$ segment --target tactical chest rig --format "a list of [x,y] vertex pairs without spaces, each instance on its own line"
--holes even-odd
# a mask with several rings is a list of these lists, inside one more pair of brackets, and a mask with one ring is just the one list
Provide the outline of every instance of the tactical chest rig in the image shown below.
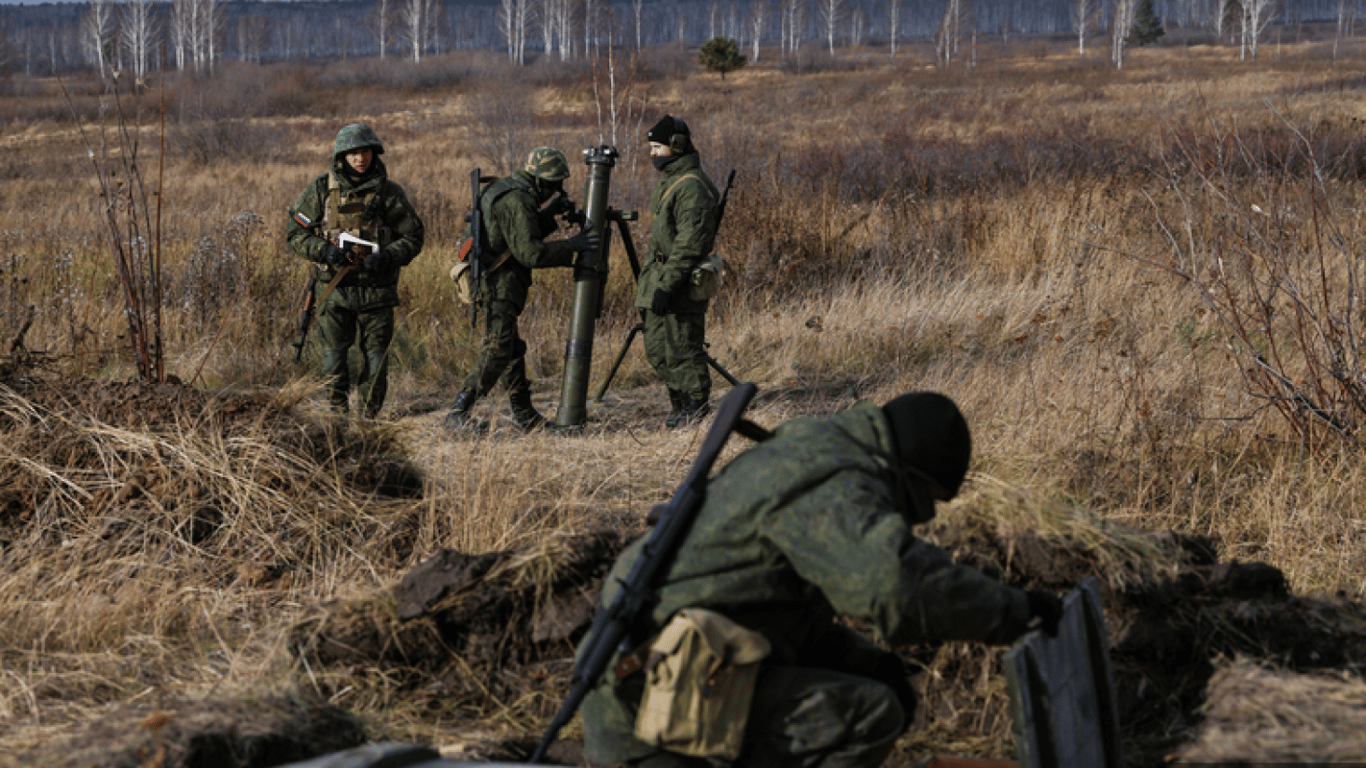
[[[374,189],[367,194],[342,193],[335,173],[328,173],[328,192],[319,229],[322,236],[335,244],[342,233],[347,233],[354,237],[378,244],[382,250],[392,241],[392,231],[383,223],[382,206],[388,186],[387,178],[381,179]],[[338,283],[343,286],[366,286],[392,283],[391,275],[369,272],[358,265]],[[330,280],[335,272],[329,267],[323,266],[321,279]]]

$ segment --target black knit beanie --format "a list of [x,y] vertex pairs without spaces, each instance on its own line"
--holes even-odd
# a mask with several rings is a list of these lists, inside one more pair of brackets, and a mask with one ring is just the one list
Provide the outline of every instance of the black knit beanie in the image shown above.
[[931,494],[935,500],[946,501],[956,496],[966,475],[971,453],[971,435],[966,421],[954,402],[942,394],[931,392],[913,392],[896,397],[883,406],[883,411],[889,423],[899,458],[915,472],[932,481]]
[[647,141],[668,145],[676,132],[689,133],[683,122],[669,115],[664,115],[647,133]]

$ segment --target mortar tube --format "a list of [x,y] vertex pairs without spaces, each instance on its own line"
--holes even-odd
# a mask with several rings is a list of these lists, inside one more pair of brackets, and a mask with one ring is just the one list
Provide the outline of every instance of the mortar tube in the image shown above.
[[583,151],[589,175],[585,193],[585,218],[601,235],[601,244],[597,252],[585,252],[578,257],[574,269],[575,284],[568,340],[566,347],[560,403],[554,424],[560,429],[582,427],[587,421],[586,407],[595,324],[601,310],[602,287],[606,277],[610,236],[607,203],[612,169],[619,154],[612,146],[603,145]]

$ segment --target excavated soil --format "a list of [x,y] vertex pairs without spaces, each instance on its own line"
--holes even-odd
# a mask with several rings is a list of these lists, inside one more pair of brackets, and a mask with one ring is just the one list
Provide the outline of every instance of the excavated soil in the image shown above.
[[[573,646],[590,622],[602,578],[627,539],[614,530],[553,537],[533,548],[489,553],[440,552],[407,573],[396,586],[355,600],[319,605],[288,634],[289,651],[324,682],[319,702],[283,696],[242,702],[178,702],[174,729],[143,721],[147,708],[114,711],[56,752],[39,750],[30,764],[75,765],[65,758],[82,754],[81,768],[136,766],[260,768],[349,746],[367,737],[352,715],[326,702],[328,680],[345,679],[350,686],[382,685],[438,718],[477,721],[503,701],[529,702],[542,719],[555,712],[567,688]],[[1279,674],[1358,678],[1366,665],[1366,608],[1360,601],[1316,599],[1290,594],[1283,573],[1265,563],[1217,562],[1217,542],[1161,531],[1150,538],[1174,566],[1134,577],[1101,581],[1127,766],[1171,765],[1182,748],[1208,762],[1212,752],[1194,752],[1206,712],[1237,711],[1226,702],[1211,701],[1211,679],[1233,659]],[[106,383],[94,385],[34,379],[0,367],[0,383],[38,405],[139,429],[184,428],[202,414],[214,414],[222,429],[265,430],[305,454],[337,458],[337,436],[260,396],[204,393],[178,384]],[[971,734],[1010,727],[1003,696],[983,696],[982,680],[1001,677],[1001,650],[952,645],[897,649],[924,672],[912,678],[925,702],[910,739],[904,740],[891,764],[904,767],[958,737],[972,746]],[[1084,543],[1036,536],[941,530],[937,542],[956,558],[1012,585],[1066,591],[1097,570],[1097,553]],[[421,490],[420,478],[400,463],[351,477],[356,484],[410,497]],[[527,733],[472,746],[470,757],[513,760],[530,752],[540,734]],[[0,530],[20,523],[33,507],[23,488],[0,487]],[[550,754],[561,764],[578,764],[582,749],[571,735]],[[19,422],[0,411],[0,435]],[[169,476],[156,482],[185,482]]]

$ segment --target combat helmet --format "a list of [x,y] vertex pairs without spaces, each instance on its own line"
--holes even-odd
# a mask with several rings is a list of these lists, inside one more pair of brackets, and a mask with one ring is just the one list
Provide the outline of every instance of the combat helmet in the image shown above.
[[337,135],[334,148],[334,157],[365,147],[371,147],[376,155],[384,154],[384,148],[378,136],[371,127],[363,123],[353,123],[342,128]]
[[535,177],[548,182],[560,182],[570,177],[570,170],[565,156],[557,149],[548,146],[544,146],[535,149],[530,153],[524,166],[523,170]]

